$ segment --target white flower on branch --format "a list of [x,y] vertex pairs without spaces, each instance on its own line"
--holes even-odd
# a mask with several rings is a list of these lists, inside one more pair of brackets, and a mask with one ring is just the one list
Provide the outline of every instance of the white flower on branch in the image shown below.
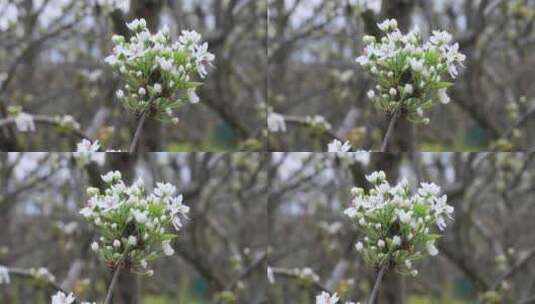
[[174,249],[171,247],[170,242],[171,241],[167,240],[162,242],[162,248],[165,255],[170,256],[174,254]]
[[67,295],[64,293],[60,291],[59,291],[54,295],[52,297],[52,304],[69,304],[74,303],[75,299],[76,300],[72,292]]
[[330,294],[324,291],[320,295],[316,296],[316,304],[334,304],[338,303],[339,299],[339,298],[336,293],[331,296]]
[[[321,294],[316,296],[316,304],[337,304],[339,300],[337,293],[335,293],[332,295],[324,291]],[[356,303],[352,302],[345,302],[345,304],[360,304],[360,302]]]
[[36,128],[35,129],[35,124],[33,118],[33,116],[29,114],[24,112],[20,112],[19,114],[14,117],[16,126],[19,132],[34,132]]
[[339,140],[336,139],[334,140],[328,144],[328,152],[347,152],[351,150],[351,145],[348,140],[344,143],[343,143]]
[[97,139],[93,144],[92,142],[86,139],[83,139],[82,141],[77,144],[77,152],[82,153],[87,153],[96,152],[100,149],[100,145]]
[[320,128],[326,130],[330,130],[332,127],[330,123],[324,117],[320,115],[316,115],[314,116],[309,116],[305,117],[305,121],[311,126],[315,128]]
[[43,280],[47,282],[55,282],[56,278],[55,277],[48,269],[44,267],[42,267],[35,269],[36,268],[32,268],[29,270],[31,275],[36,279],[39,280]]
[[88,164],[94,162],[100,165],[104,163],[106,154],[97,152],[100,148],[100,144],[97,139],[92,143],[88,139],[84,139],[77,144],[77,151],[73,154],[76,159],[79,163],[79,164],[83,166]]
[[0,285],[5,284],[10,284],[10,277],[8,268],[4,266],[0,265]]
[[267,126],[269,131],[272,132],[286,132],[287,130],[286,124],[285,121],[284,116],[278,113],[274,112],[270,112],[268,115],[267,120]]
[[267,279],[270,284],[274,284],[275,282],[275,277],[272,267],[268,266],[267,269]]
[[[76,300],[73,294],[74,293],[69,293],[68,295],[61,291],[59,291],[51,297],[51,304],[71,304],[75,302]],[[96,302],[81,302],[81,304],[96,304]]]

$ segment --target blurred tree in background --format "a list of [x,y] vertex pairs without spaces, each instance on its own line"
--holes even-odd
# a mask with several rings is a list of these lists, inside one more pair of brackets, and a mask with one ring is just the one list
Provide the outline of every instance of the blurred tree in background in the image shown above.
[[435,154],[431,153],[394,155],[377,153],[325,154],[290,153],[276,155],[270,165],[274,176],[268,202],[268,225],[270,240],[269,266],[272,273],[270,292],[270,303],[314,303],[313,298],[322,291],[337,292],[343,300],[363,301],[367,299],[376,277],[376,270],[366,265],[353,245],[364,236],[343,213],[350,203],[352,186],[370,187],[364,176],[376,170],[384,170],[391,185],[405,176],[414,187],[420,182],[434,182],[442,187],[442,193],[448,195],[448,203],[455,207],[454,220],[444,232],[444,237],[438,240],[439,256],[416,263],[419,274],[415,277],[405,277],[393,272],[387,274],[380,291],[379,303],[475,303],[532,303],[534,298],[533,290],[535,282],[535,239],[533,235],[533,200],[535,180],[533,155],[501,153],[495,154]]
[[[266,197],[266,159],[259,154],[150,154],[134,156],[120,153],[99,154],[97,161],[82,167],[72,154],[31,154],[0,154],[0,222],[3,228],[0,232],[0,265],[20,269],[27,269],[45,267],[55,276],[59,287],[76,293],[78,299],[102,300],[111,275],[109,270],[89,247],[97,235],[78,212],[88,199],[85,191],[88,186],[101,187],[100,175],[112,170],[119,170],[130,184],[140,176],[150,190],[156,182],[163,181],[176,185],[178,192],[183,194],[185,203],[191,208],[189,218],[174,244],[175,255],[159,259],[154,266],[155,275],[151,277],[137,275],[126,272],[120,275],[113,303],[264,303],[267,284],[265,279],[266,241],[265,227]],[[49,303],[54,288],[38,280],[11,274],[11,284],[0,284],[0,303]]]
[[[461,0],[428,1],[422,0],[340,0],[332,1],[272,0],[270,8],[269,39],[270,87],[269,102],[273,112],[285,116],[288,132],[270,133],[270,150],[285,151],[324,151],[328,142],[334,138],[349,139],[355,149],[378,150],[385,132],[387,120],[365,95],[375,83],[354,60],[362,54],[364,46],[362,39],[365,35],[381,35],[376,24],[387,18],[395,18],[404,32],[417,25],[426,36],[434,30],[445,30],[451,33],[454,41],[459,43],[461,52],[467,56],[466,66],[450,91],[452,103],[429,110],[430,125],[401,123],[395,129],[393,151],[469,151],[480,150],[523,151],[534,146],[532,129],[535,111],[535,94],[530,80],[533,75],[533,62],[535,2],[530,0],[483,0],[479,1]],[[307,119],[321,115],[331,126],[327,129],[311,125]]]
[[[0,149],[12,151],[28,150],[47,151],[73,151],[81,136],[100,140],[106,148],[125,150],[133,135],[136,119],[125,111],[115,95],[121,80],[103,60],[111,51],[113,34],[130,35],[125,23],[137,18],[145,18],[152,33],[167,24],[175,41],[182,30],[196,30],[208,42],[210,51],[216,55],[215,65],[199,92],[202,103],[183,107],[177,114],[180,119],[179,125],[163,124],[155,120],[149,121],[144,131],[140,151],[190,151],[259,150],[264,145],[265,107],[264,89],[266,64],[265,51],[265,27],[267,6],[265,1],[241,0],[222,1],[216,0],[177,1],[171,0],[109,1],[41,0],[1,0],[0,15],[3,20],[0,26]],[[12,124],[1,124],[9,115],[9,107],[17,107],[34,116],[37,127],[35,132],[22,133]],[[62,123],[65,115],[76,121],[77,132],[70,132],[71,124]]]

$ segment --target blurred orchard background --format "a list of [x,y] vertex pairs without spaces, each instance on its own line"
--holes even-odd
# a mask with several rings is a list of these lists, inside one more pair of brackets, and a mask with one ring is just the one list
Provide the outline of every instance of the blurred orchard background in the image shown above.
[[[126,23],[136,18],[145,18],[152,33],[166,25],[170,28],[174,40],[182,30],[196,30],[209,44],[209,51],[216,55],[215,68],[211,69],[199,93],[201,100],[200,104],[187,104],[178,111],[179,125],[163,124],[155,120],[149,122],[143,132],[140,151],[200,151],[259,150],[264,145],[265,113],[265,75],[266,67],[265,44],[266,2],[251,0],[138,0],[93,0],[89,1],[69,0],[0,0],[0,149],[10,151],[73,151],[82,136],[99,140],[106,149],[125,150],[134,132],[136,118],[125,110],[114,94],[122,82],[103,59],[111,53],[113,34],[127,34]],[[23,111],[34,116],[37,125],[35,132],[21,132],[12,124],[2,124],[13,107],[21,107]]]
[[[93,157],[93,162],[84,165],[71,154],[44,154],[38,153],[3,154],[0,159],[0,265],[23,270],[45,268],[55,276],[57,284],[65,290],[74,291],[79,300],[102,301],[112,273],[90,248],[91,242],[98,237],[78,212],[87,200],[86,190],[88,186],[102,186],[100,175],[112,170],[119,170],[130,184],[140,176],[149,190],[156,182],[163,181],[176,185],[178,192],[183,194],[185,203],[191,208],[189,219],[173,243],[175,255],[161,258],[156,262],[153,277],[141,276],[125,272],[120,276],[113,303],[159,303],[203,304],[208,303],[265,303],[267,285],[265,272],[266,250],[266,167],[267,159],[258,154],[235,153],[231,154],[141,154],[136,156],[118,153],[99,154]],[[42,280],[11,274],[11,284],[0,284],[0,303],[12,304],[25,303],[49,303],[54,290]]]
[[448,203],[455,208],[454,221],[449,221],[442,238],[437,241],[439,256],[427,257],[414,265],[420,273],[415,277],[402,276],[394,272],[387,273],[381,289],[378,303],[405,304],[535,303],[535,255],[534,216],[535,168],[534,155],[501,153],[458,153],[386,154],[382,153],[330,154],[291,153],[274,155],[270,164],[273,177],[268,203],[268,233],[270,240],[270,254],[268,263],[271,274],[269,291],[270,303],[276,304],[289,303],[311,304],[321,291],[338,292],[344,303],[348,300],[366,302],[376,277],[376,270],[365,264],[353,245],[364,238],[363,232],[356,229],[343,211],[349,206],[352,186],[370,187],[364,176],[376,170],[384,170],[391,185],[405,177],[414,190],[418,182],[433,182],[442,187],[442,192],[448,196]]
[[535,12],[535,0],[363,0],[271,0],[268,37],[270,80],[269,95],[271,111],[283,115],[286,121],[286,132],[270,133],[270,151],[325,151],[327,143],[334,138],[349,139],[355,149],[378,150],[386,128],[386,117],[374,108],[365,93],[375,85],[370,77],[354,60],[363,53],[363,35],[379,35],[376,23],[388,18],[396,18],[403,33],[417,25],[427,38],[433,30],[447,30],[460,45],[460,51],[466,55],[465,67],[449,92],[452,102],[426,111],[431,121],[429,125],[414,125],[404,121],[396,126],[392,151],[524,151],[534,149],[533,132],[535,108],[535,94],[532,84],[534,74]]

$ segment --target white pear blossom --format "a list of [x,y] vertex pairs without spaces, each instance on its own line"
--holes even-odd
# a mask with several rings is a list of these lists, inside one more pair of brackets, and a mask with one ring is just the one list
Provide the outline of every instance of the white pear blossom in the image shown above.
[[97,242],[93,242],[92,241],[91,248],[93,251],[98,251],[100,247],[98,243]]
[[205,78],[207,74],[207,69],[215,58],[215,56],[209,52],[208,51],[208,45],[209,44],[205,43],[203,44],[195,47],[195,50],[194,55],[196,60],[197,66],[197,71],[199,75],[201,78]]
[[117,98],[121,99],[124,98],[125,94],[124,96],[124,91],[121,89],[120,89],[116,91],[116,94]]
[[336,293],[331,296],[330,294],[324,291],[320,295],[316,296],[316,304],[334,304],[338,303],[339,299],[339,298]]
[[[338,293],[335,293],[332,295],[324,291],[321,294],[316,296],[316,300],[315,304],[338,304],[339,298],[337,294]],[[345,304],[360,304],[360,302],[354,303],[356,302],[345,302]]]
[[397,246],[401,245],[401,239],[400,237],[396,235],[396,236],[393,237],[392,241],[393,245]]
[[76,151],[73,155],[81,166],[86,165],[92,162],[94,162],[100,165],[104,164],[105,158],[105,153],[97,153],[100,148],[100,144],[98,140],[96,140],[92,143],[88,139],[83,139],[81,142],[77,143]]
[[414,92],[414,88],[413,87],[411,84],[406,84],[403,91],[404,93],[409,95],[413,93]]
[[386,174],[382,171],[375,171],[370,174],[365,176],[366,180],[371,183],[374,184],[378,184],[383,182],[386,178]]
[[54,295],[52,297],[52,304],[69,304],[74,303],[75,299],[76,300],[72,292],[67,295],[64,293],[60,291],[59,291]]
[[199,103],[200,99],[195,90],[193,89],[189,89],[188,92],[188,99],[190,103],[194,104]]
[[82,153],[87,153],[96,152],[100,149],[100,145],[98,141],[99,140],[97,140],[92,143],[88,140],[87,139],[83,139],[82,141],[77,144],[77,152]]
[[272,267],[268,266],[267,269],[267,277],[268,281],[270,284],[274,284],[275,282],[275,277]]
[[133,246],[132,247],[137,245],[137,239],[136,237],[131,235],[131,236],[128,237],[128,241],[127,242],[129,246]]
[[413,71],[419,73],[417,72],[422,72],[424,69],[424,61],[419,59],[411,58],[409,61],[410,66]]
[[384,32],[388,32],[394,30],[398,28],[397,20],[393,19],[388,19],[386,20],[385,20],[381,23],[378,24],[379,29]]
[[[76,300],[72,292],[67,295],[61,291],[59,291],[51,297],[51,304],[68,304],[75,303]],[[82,301],[81,304],[96,304],[96,302],[88,302]]]
[[429,255],[434,256],[438,255],[438,250],[436,247],[435,248],[434,241],[428,241],[426,244],[426,248]]
[[171,241],[167,240],[162,242],[162,248],[165,255],[170,256],[174,254],[174,249],[171,247],[170,242]]
[[0,285],[5,284],[10,284],[10,277],[8,268],[4,266],[0,265]]
[[148,219],[147,214],[148,213],[137,210],[135,210],[132,212],[137,223],[142,224],[146,223]]
[[450,98],[447,94],[447,93],[446,89],[440,89],[438,92],[438,96],[441,103],[444,104],[448,104],[450,102]]
[[140,262],[140,266],[143,268],[147,268],[148,264],[146,260],[144,259],[143,258]]
[[155,92],[155,93],[159,94],[162,93],[162,85],[158,83],[155,83],[153,87],[153,88]]
[[43,280],[49,282],[55,282],[56,278],[55,277],[47,268],[43,267],[38,267],[40,268],[31,268],[29,271],[32,276],[39,280]]
[[19,132],[34,132],[36,128],[35,129],[35,125],[34,120],[32,115],[24,112],[20,112],[19,114],[14,117],[16,126]]
[[347,152],[351,150],[351,144],[347,141],[343,143],[339,140],[336,139],[334,140],[328,144],[328,152]]
[[430,42],[435,45],[444,45],[450,43],[452,39],[452,35],[449,33],[445,31],[433,31],[432,34],[433,34],[430,38]]
[[325,130],[330,130],[332,127],[330,123],[321,115],[317,115],[313,116],[306,116],[305,118],[305,122],[311,126],[311,127],[324,129]]
[[286,132],[287,130],[286,124],[285,121],[284,116],[278,113],[273,112],[269,112],[267,119],[267,126],[269,131],[272,132]]

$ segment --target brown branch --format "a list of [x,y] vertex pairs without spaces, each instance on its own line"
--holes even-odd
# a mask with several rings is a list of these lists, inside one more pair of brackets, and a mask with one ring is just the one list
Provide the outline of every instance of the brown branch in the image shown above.
[[397,107],[394,112],[392,117],[390,120],[388,128],[384,138],[383,141],[380,152],[387,152],[387,149],[390,142],[392,138],[395,125],[399,119],[401,115],[401,111],[400,107]]
[[386,272],[388,267],[388,263],[385,263],[380,269],[377,275],[376,281],[375,283],[369,299],[368,304],[374,304],[380,288],[380,286],[382,282],[383,277]]
[[[57,118],[48,116],[40,115],[32,115],[33,121],[36,123],[56,127],[61,127],[69,129],[72,134],[81,139],[87,139],[91,141],[91,138],[82,131],[78,129],[64,126]],[[0,128],[9,126],[16,123],[16,119],[12,117],[0,120]]]
[[138,123],[135,134],[132,141],[130,145],[129,152],[131,153],[135,152],[136,148],[140,138],[143,126],[147,116],[146,112],[147,111],[143,112],[139,120],[138,119]]

